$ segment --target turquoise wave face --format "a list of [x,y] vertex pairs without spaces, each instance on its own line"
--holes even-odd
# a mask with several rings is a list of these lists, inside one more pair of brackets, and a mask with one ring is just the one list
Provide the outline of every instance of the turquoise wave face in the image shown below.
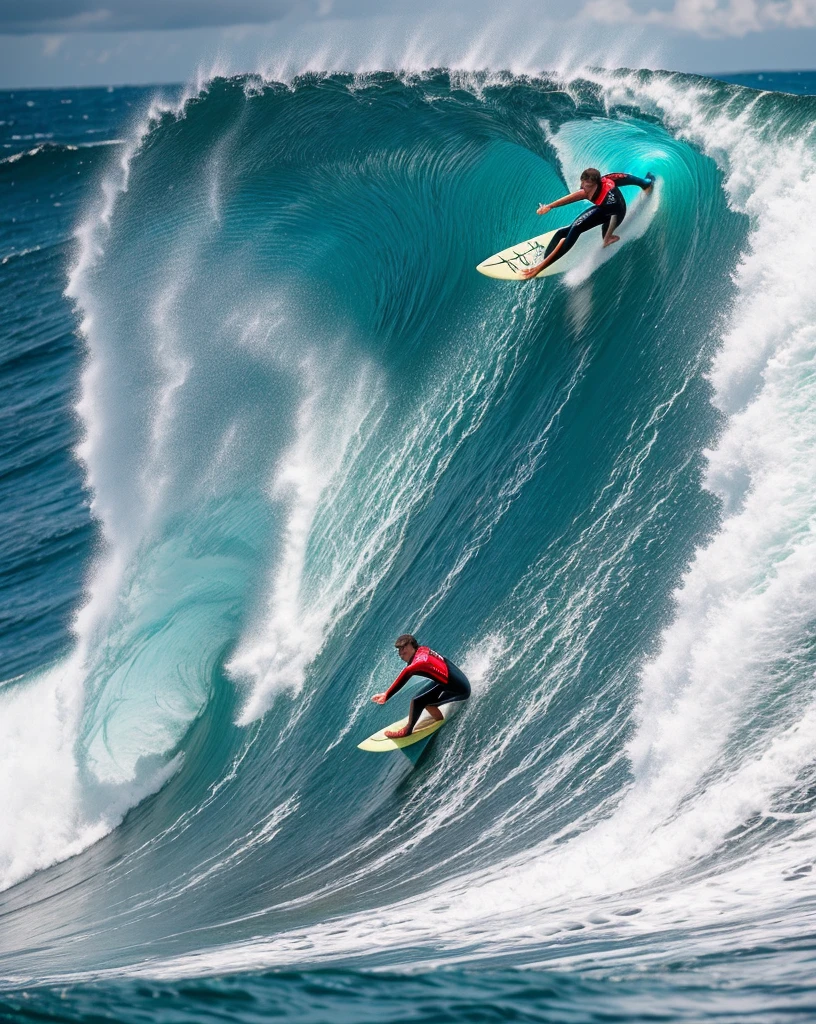
[[[50,259],[69,268],[67,290],[86,351],[76,379],[61,314],[58,357],[38,340],[38,362],[4,365],[9,382],[36,395],[45,371],[76,401],[76,433],[61,411],[54,463],[26,464],[47,491],[73,479],[53,517],[75,530],[62,562],[52,522],[48,571],[72,584],[40,613],[51,624],[60,606],[76,610],[67,653],[1,690],[12,827],[0,850],[8,922],[2,942],[13,974],[43,978],[150,964],[154,978],[336,962],[365,969],[482,961],[492,964],[621,963],[635,970],[641,946],[662,961],[708,954],[715,920],[720,953],[758,942],[770,906],[797,935],[807,841],[812,601],[809,592],[811,338],[808,251],[798,219],[814,168],[801,128],[814,120],[811,99],[768,96],[700,79],[645,73],[595,74],[570,82],[434,74],[308,77],[286,86],[247,78],[212,81],[201,94],[153,106],[104,160],[55,143],[0,166],[36,207],[50,174],[71,182],[81,156],[94,170],[72,250],[55,227]],[[629,189],[621,243],[602,253],[599,236],[564,278],[512,285],[481,278],[474,265],[504,246],[569,222],[578,206],[537,218],[536,206],[574,190],[584,166],[658,176],[653,196]],[[400,670],[392,639],[408,629],[464,668],[474,696],[416,763],[359,753],[356,742],[404,713],[408,690],[384,709],[369,702]],[[45,271],[23,236],[9,261],[18,282]],[[84,473],[96,544],[66,450],[71,443]],[[35,300],[21,307],[20,345],[33,338]],[[21,615],[15,637],[36,634],[36,617]],[[21,538],[26,509],[13,509]]]

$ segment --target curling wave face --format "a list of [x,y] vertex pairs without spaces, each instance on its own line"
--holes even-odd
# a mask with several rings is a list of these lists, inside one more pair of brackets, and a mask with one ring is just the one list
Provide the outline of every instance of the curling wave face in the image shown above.
[[[341,960],[369,967],[477,960],[604,962],[698,954],[720,950],[801,933],[812,897],[813,628],[816,621],[813,248],[800,212],[814,187],[813,102],[660,73],[588,74],[568,82],[429,72],[423,75],[312,76],[283,85],[249,77],[215,80],[172,103],[156,102],[105,171],[80,227],[68,289],[87,349],[77,408],[84,434],[78,447],[99,531],[69,656],[0,690],[8,813],[0,850],[6,924],[1,942],[12,974],[44,978],[110,970],[170,976]],[[585,165],[659,176],[657,192],[608,261],[591,255],[563,281],[508,288],[472,272],[485,255],[536,232],[535,205],[561,195]],[[475,697],[417,768],[358,753],[354,742],[382,722],[369,696],[397,674],[391,639],[408,627],[463,666]],[[73,159],[52,149],[15,161]]]

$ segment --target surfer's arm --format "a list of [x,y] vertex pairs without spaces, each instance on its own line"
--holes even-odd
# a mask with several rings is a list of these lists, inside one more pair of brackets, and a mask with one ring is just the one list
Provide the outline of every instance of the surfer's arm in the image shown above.
[[561,198],[548,204],[541,204],[537,211],[538,215],[546,214],[552,209],[570,204],[588,198],[583,190],[580,190]]
[[416,672],[416,668],[408,664],[398,676],[391,685],[388,690],[381,694],[376,694],[372,699],[375,703],[383,704],[402,688],[405,684]]
[[654,185],[655,177],[650,171],[646,178],[641,178],[637,176],[625,173],[615,172],[606,176],[612,179],[617,187],[632,185],[637,185],[643,190],[648,190]]

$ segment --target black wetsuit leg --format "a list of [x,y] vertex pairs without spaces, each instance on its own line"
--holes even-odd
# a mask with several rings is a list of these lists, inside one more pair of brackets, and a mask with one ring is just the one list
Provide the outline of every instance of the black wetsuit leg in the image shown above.
[[625,217],[627,210],[625,201],[623,195],[617,187],[610,191],[606,198],[599,208],[605,215],[605,222],[603,228],[603,237],[606,238],[611,226],[613,231],[621,224]]
[[611,190],[601,206],[593,207],[585,211],[577,217],[569,227],[559,229],[551,239],[545,251],[545,257],[550,255],[562,239],[564,243],[561,248],[556,259],[562,258],[574,245],[581,234],[596,227],[601,227],[605,236],[612,217],[616,217],[616,227],[622,222],[626,214],[626,204],[618,188]]
[[545,250],[545,258],[550,255],[560,241],[567,238],[571,229],[570,227],[564,227],[557,230],[550,240]]
[[466,700],[470,697],[471,689],[470,684],[463,672],[451,662],[445,659],[448,669],[449,677],[446,684],[432,681],[415,696],[411,702],[409,713],[408,725],[409,733],[413,729],[425,708],[429,706],[438,706],[442,704]]

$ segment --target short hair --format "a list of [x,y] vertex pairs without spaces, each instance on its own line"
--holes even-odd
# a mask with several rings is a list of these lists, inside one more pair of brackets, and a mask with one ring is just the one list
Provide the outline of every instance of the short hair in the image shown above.
[[601,180],[601,175],[598,169],[590,167],[586,169],[581,173],[580,180],[583,181],[589,181],[599,185]]
[[419,646],[416,637],[411,634],[401,634],[396,640],[394,646],[398,649],[407,644],[412,644],[417,650]]

